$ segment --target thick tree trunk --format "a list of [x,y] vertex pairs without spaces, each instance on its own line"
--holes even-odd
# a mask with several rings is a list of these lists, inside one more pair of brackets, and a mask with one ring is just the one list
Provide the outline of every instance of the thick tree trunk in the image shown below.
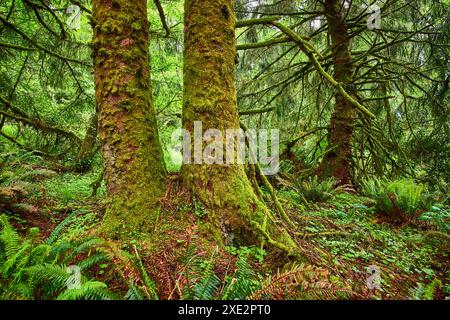
[[152,102],[148,45],[149,45],[149,35],[147,13],[147,0],[93,0],[95,90],[99,119],[99,132],[105,164],[105,173],[107,192],[107,207],[103,225],[106,232],[120,235],[124,232],[145,230],[151,226],[157,216],[151,215],[156,211],[157,203],[165,189],[166,172],[157,128],[155,112]]
[[[225,133],[227,129],[240,129],[236,100],[235,77],[236,42],[234,33],[235,19],[233,11],[232,0],[185,0],[185,7],[184,92],[183,127],[190,132],[193,138],[194,121],[201,121],[203,132],[209,129],[216,129],[222,132],[225,147]],[[226,244],[255,244],[259,242],[262,234],[258,227],[274,231],[271,214],[264,204],[258,199],[245,173],[243,164],[222,165],[218,164],[183,164],[182,172],[185,183],[192,191],[195,196],[206,207],[214,235]],[[223,159],[227,158],[224,151]]]
[[[355,116],[355,108],[343,96],[337,93],[335,97],[336,103],[335,108],[328,131],[328,147],[333,149],[326,154],[319,168],[319,173],[323,178],[332,177],[336,178],[339,184],[347,184],[351,183],[350,170],[350,165],[352,154],[351,142],[353,133],[353,127]],[[325,0],[325,11],[328,24],[329,33],[332,43],[332,50],[334,61],[334,79],[339,82],[346,84],[351,84],[352,76],[350,49],[350,41],[347,28],[339,11],[341,4],[339,0]],[[351,95],[352,91],[347,87],[346,89]]]

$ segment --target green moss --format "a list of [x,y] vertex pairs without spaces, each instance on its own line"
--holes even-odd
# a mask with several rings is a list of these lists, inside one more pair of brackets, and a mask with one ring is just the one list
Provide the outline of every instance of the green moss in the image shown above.
[[138,22],[134,22],[134,24],[133,22],[131,26],[132,28],[132,29],[137,31],[141,30],[142,27],[140,23]]
[[[185,31],[186,29],[184,64],[184,95],[183,124],[186,129],[193,129],[193,121],[202,121],[203,130],[214,128],[224,132],[228,129],[238,129],[240,125],[237,111],[236,90],[234,85],[235,73],[236,42],[234,32],[235,22],[231,0],[220,0],[205,3],[197,0],[186,0],[185,5]],[[275,225],[273,217],[267,206],[257,198],[247,177],[243,165],[193,165],[183,165],[182,172],[184,180],[197,199],[203,203],[208,212],[209,232],[214,237],[227,245],[244,245],[259,244],[266,235],[253,225],[261,226],[264,231],[270,233],[270,237],[284,243],[284,248],[292,248],[293,242]]]
[[125,235],[130,232],[151,230],[159,209],[159,200],[165,189],[165,170],[162,151],[157,130],[155,111],[152,104],[150,78],[150,69],[148,55],[149,32],[147,28],[137,26],[148,26],[146,12],[146,0],[134,1],[116,0],[110,5],[103,1],[94,1],[94,54],[96,98],[99,110],[99,132],[106,169],[105,174],[107,191],[106,202],[107,207],[102,230],[114,236]]

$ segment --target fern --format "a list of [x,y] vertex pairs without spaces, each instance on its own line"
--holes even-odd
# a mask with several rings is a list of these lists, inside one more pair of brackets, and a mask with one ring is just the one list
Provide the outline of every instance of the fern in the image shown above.
[[50,235],[45,241],[46,244],[50,245],[56,241],[56,240],[64,229],[67,226],[72,223],[75,217],[79,212],[78,211],[74,211],[63,220],[53,231]]
[[[77,292],[66,292],[69,275],[67,271],[67,264],[80,254],[91,250],[103,242],[99,239],[89,238],[74,244],[63,240],[58,241],[56,235],[60,231],[52,233],[54,237],[44,243],[36,243],[36,238],[27,238],[22,240],[15,229],[11,226],[6,216],[2,215],[0,219],[0,299],[32,299],[37,298],[51,299],[56,297],[70,299],[74,298],[95,299],[111,298],[111,295],[107,292],[105,284],[84,278]],[[78,262],[80,269],[85,270],[107,258],[106,254],[90,254],[86,258]]]
[[107,290],[107,285],[101,282],[97,281],[87,281],[89,282],[81,283],[80,288],[74,289],[67,289],[58,295],[57,300],[109,300],[114,299],[113,294]]
[[[208,259],[204,260],[197,257],[189,260],[191,265],[186,274],[188,283],[184,290],[183,298],[191,300],[207,300],[220,299],[224,300],[247,299],[252,293],[261,288],[261,283],[259,279],[248,262],[248,253],[240,255],[235,265],[235,270],[233,275],[226,277],[222,286],[221,280],[214,272],[214,260],[217,249],[217,247]],[[218,287],[222,287],[221,291]]]
[[412,291],[412,298],[416,300],[433,300],[436,292],[437,290],[442,288],[443,286],[442,282],[438,279],[434,279],[432,282],[424,286],[422,283],[418,283],[417,287]]
[[56,257],[62,256],[63,255],[73,249],[74,245],[73,243],[63,240],[61,240],[56,243],[49,246],[49,256]]
[[51,298],[56,292],[61,290],[66,287],[67,282],[69,277],[66,266],[46,263],[43,264],[32,266],[26,269],[28,281],[33,289],[37,290],[40,285],[43,292],[44,298]]
[[137,286],[133,284],[129,284],[129,289],[126,294],[124,298],[126,300],[145,300],[144,296],[141,289]]
[[31,242],[32,241],[28,240],[21,245],[14,254],[10,252],[11,256],[4,262],[2,269],[2,274],[3,276],[7,276],[13,271],[16,269],[20,270],[22,268],[26,265],[28,258],[27,250],[28,251],[30,251],[31,247]]
[[286,271],[280,272],[274,277],[270,276],[263,281],[261,289],[254,292],[250,298],[259,300],[263,299],[278,300],[283,300],[288,298],[293,299],[340,299],[348,297],[351,292],[349,288],[333,283],[330,279],[329,272],[325,269],[310,265],[301,264],[295,265]]
[[321,181],[317,176],[313,176],[303,181],[298,181],[295,183],[295,187],[298,192],[303,199],[304,202],[312,201],[313,202],[325,202],[333,198],[334,194],[339,191],[339,188],[335,188],[336,181],[332,178]]
[[78,263],[78,267],[80,267],[81,271],[87,270],[93,266],[97,265],[101,262],[103,262],[107,260],[108,258],[107,254],[103,253],[100,253],[92,255]]
[[138,253],[136,246],[134,245],[133,247],[135,251],[136,257],[143,277],[144,283],[146,287],[150,292],[149,294],[149,298],[157,300],[158,299],[158,295],[155,284],[146,271],[141,259]]
[[5,261],[8,259],[18,251],[20,247],[20,238],[18,234],[12,227],[9,223],[5,214],[0,217],[0,226],[2,227],[2,231],[0,234],[0,242],[2,246],[1,250],[3,259],[1,259]]
[[248,262],[247,255],[241,255],[237,261],[235,266],[236,270],[233,275],[229,280],[226,285],[222,299],[227,300],[243,300],[248,298],[252,293],[260,288],[261,284],[257,276]]
[[425,189],[423,185],[414,183],[412,180],[404,180],[387,181],[375,178],[362,183],[362,193],[376,201],[376,209],[380,212],[390,215],[399,214],[415,214],[418,210],[427,208],[427,202],[425,193]]
[[215,248],[208,259],[204,260],[197,259],[193,259],[191,268],[188,270],[187,274],[188,284],[184,292],[184,299],[193,300],[211,300],[214,298],[220,284],[220,280],[214,272],[213,270],[214,264],[214,258],[218,248]]
[[195,300],[210,300],[214,298],[214,295],[218,288],[220,281],[216,274],[210,271],[204,273],[204,277],[194,286],[192,290],[193,294],[192,299]]
[[83,253],[93,248],[102,244],[103,240],[99,238],[91,237],[87,237],[89,238],[84,239],[74,247],[72,252],[65,261],[69,261],[73,259],[79,254]]

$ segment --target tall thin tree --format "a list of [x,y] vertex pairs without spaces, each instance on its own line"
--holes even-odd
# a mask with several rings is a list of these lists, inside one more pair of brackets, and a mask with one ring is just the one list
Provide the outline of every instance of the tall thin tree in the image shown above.
[[[351,182],[350,173],[350,165],[352,154],[352,148],[351,143],[353,132],[353,126],[356,115],[355,109],[349,101],[343,97],[340,93],[336,93],[335,98],[335,108],[328,131],[328,146],[329,150],[323,159],[319,169],[321,176],[326,177],[333,177],[337,179],[340,184],[348,184]],[[328,32],[331,39],[332,51],[334,66],[334,79],[346,85],[351,84],[352,74],[350,48],[350,38],[348,34],[348,30],[340,11],[340,2],[336,0],[326,0],[324,3],[324,10],[328,25]],[[347,91],[352,94],[351,90],[347,87]]]

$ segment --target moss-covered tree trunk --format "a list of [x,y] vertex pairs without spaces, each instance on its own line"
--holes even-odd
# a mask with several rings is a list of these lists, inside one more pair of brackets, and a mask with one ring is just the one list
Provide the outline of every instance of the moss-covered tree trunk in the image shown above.
[[[225,133],[227,129],[239,129],[235,83],[235,61],[236,57],[235,22],[232,0],[185,0],[184,92],[183,125],[191,134],[193,139],[194,121],[201,121],[203,132],[209,129],[216,129],[222,132],[225,146]],[[214,234],[226,244],[257,244],[262,234],[258,227],[273,229],[272,219],[266,206],[257,198],[247,177],[242,164],[192,164],[183,164],[182,172],[185,183],[192,191],[196,198],[204,205],[208,212],[208,218]],[[224,151],[223,159],[227,158]]]
[[84,172],[88,171],[91,167],[91,161],[94,155],[95,150],[94,149],[96,145],[97,141],[98,131],[97,129],[98,125],[98,114],[94,113],[92,116],[84,138],[80,146],[76,159],[77,167],[76,169],[80,172]]
[[161,196],[164,192],[166,173],[157,128],[155,112],[152,102],[149,57],[149,34],[147,14],[147,0],[93,0],[95,90],[99,121],[98,126],[105,166],[105,173],[107,193],[107,207],[104,219],[104,230],[109,233],[127,231],[140,231],[150,226],[156,217],[153,213]]
[[[353,132],[353,125],[355,117],[355,110],[351,103],[340,94],[338,92],[335,97],[335,109],[333,113],[328,131],[328,147],[332,150],[325,155],[319,168],[319,173],[323,178],[332,177],[337,179],[340,184],[347,184],[351,183],[350,170],[350,166],[352,154],[352,149],[351,144]],[[326,0],[324,5],[328,25],[328,29],[332,44],[332,51],[334,62],[334,79],[346,85],[351,84],[352,76],[350,49],[350,39],[348,34],[348,30],[343,20],[343,17],[340,12],[342,5],[341,1],[335,0]],[[352,90],[346,86],[347,93],[352,94]]]

